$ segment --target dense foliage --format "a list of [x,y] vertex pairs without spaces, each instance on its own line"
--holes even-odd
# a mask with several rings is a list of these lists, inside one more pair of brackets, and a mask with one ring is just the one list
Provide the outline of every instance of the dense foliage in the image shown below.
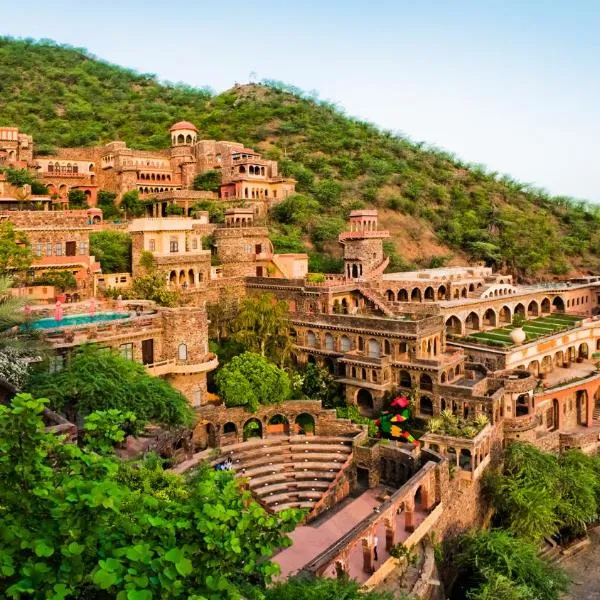
[[229,330],[233,340],[240,343],[250,352],[255,352],[282,366],[288,357],[291,349],[291,341],[289,333],[289,312],[287,303],[282,300],[277,300],[273,294],[262,294],[258,297],[247,297],[240,302],[239,311],[229,325]]
[[101,451],[65,443],[56,435],[46,432],[41,418],[44,402],[23,394],[15,397],[10,407],[0,405],[0,592],[2,598],[89,599],[149,600],[153,598],[179,598],[200,600],[263,599],[265,586],[279,567],[268,560],[274,550],[289,543],[286,533],[293,529],[300,516],[297,511],[285,511],[271,516],[243,490],[230,473],[202,467],[190,481],[164,471],[156,460],[151,459],[143,463],[125,463]]
[[373,591],[365,592],[360,590],[360,585],[354,581],[347,579],[324,578],[316,579],[305,577],[292,577],[269,588],[266,593],[266,600],[391,600],[391,596],[387,594],[381,594]]
[[29,267],[33,259],[33,255],[26,234],[20,231],[16,231],[11,223],[7,221],[0,224],[0,276],[6,275],[15,271],[24,271]]
[[61,292],[69,290],[75,290],[77,286],[77,282],[75,277],[71,271],[51,270],[35,278],[30,282],[34,285],[51,285]]
[[186,398],[162,379],[148,374],[143,365],[123,357],[115,351],[93,345],[79,346],[72,354],[62,370],[51,372],[41,369],[33,375],[29,390],[38,397],[49,398],[51,408],[66,414],[71,421],[76,422],[77,416],[84,416],[98,410],[117,409],[134,413],[139,420],[155,422],[169,426],[190,425],[193,419],[192,412]]
[[291,392],[290,380],[288,374],[259,354],[247,352],[232,358],[230,362],[221,368],[215,379],[217,386],[226,406],[244,406],[251,412],[255,412],[259,405],[277,403],[289,399]]
[[560,569],[546,562],[538,556],[536,547],[528,541],[514,537],[502,530],[481,530],[462,535],[448,543],[449,550],[445,557],[452,572],[457,574],[457,580],[452,593],[452,599],[485,600],[559,600],[562,592],[566,591],[568,580]]
[[106,230],[91,233],[89,238],[90,242],[90,254],[94,256],[101,265],[103,273],[116,273],[131,272],[131,236],[126,232]]
[[600,503],[600,458],[585,455],[579,451],[571,450],[558,456],[544,452],[528,444],[515,442],[507,447],[503,471],[499,473],[488,473],[485,480],[485,488],[494,505],[497,522],[516,536],[537,542],[544,538],[559,534],[567,539],[583,533],[588,525],[598,519]]
[[[5,121],[35,136],[39,153],[52,152],[51,146],[92,145],[120,138],[140,149],[159,149],[169,145],[168,128],[181,118],[195,123],[205,139],[233,139],[261,151],[269,158],[279,160],[282,174],[295,177],[300,198],[288,202],[276,215],[281,224],[294,225],[311,244],[311,268],[329,270],[340,265],[324,262],[351,208],[375,206],[404,223],[391,230],[397,241],[419,241],[437,235],[436,255],[423,256],[424,266],[440,259],[439,245],[529,277],[541,272],[565,273],[572,264],[593,268],[600,250],[600,208],[565,197],[550,197],[547,193],[499,174],[486,171],[482,166],[465,164],[452,155],[344,115],[340,108],[273,80],[260,85],[238,86],[215,97],[208,89],[195,89],[182,85],[160,84],[153,75],[140,74],[99,61],[85,51],[44,41],[39,43],[0,38],[0,110]],[[393,261],[392,268],[401,268],[407,263]]]

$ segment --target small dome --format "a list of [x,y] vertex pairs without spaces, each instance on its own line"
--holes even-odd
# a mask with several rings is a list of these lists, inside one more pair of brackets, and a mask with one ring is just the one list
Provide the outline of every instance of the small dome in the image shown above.
[[170,129],[170,131],[185,130],[192,130],[197,132],[198,131],[196,127],[193,123],[186,121],[182,121],[175,123]]

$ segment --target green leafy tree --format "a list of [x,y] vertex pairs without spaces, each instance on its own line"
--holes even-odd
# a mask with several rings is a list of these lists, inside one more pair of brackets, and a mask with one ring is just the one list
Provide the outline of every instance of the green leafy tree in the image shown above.
[[221,171],[210,170],[199,174],[193,180],[192,186],[193,190],[218,192],[221,181]]
[[294,529],[301,516],[298,511],[283,511],[276,515],[268,514],[230,474],[202,466],[190,480],[164,471],[153,457],[144,463],[123,462],[105,452],[66,443],[58,436],[45,431],[41,415],[45,402],[22,393],[13,399],[11,406],[0,406],[0,502],[2,517],[0,532],[0,596],[16,600],[26,597],[54,600],[84,598],[198,598],[215,599],[263,598],[266,585],[280,568],[268,559],[276,548],[290,545],[286,533]]
[[559,533],[567,538],[582,534],[588,525],[596,520],[600,503],[600,459],[584,455],[577,451],[570,451],[558,457],[524,443],[513,443],[506,450],[503,471],[499,473],[491,472],[485,478],[485,489],[492,501],[495,509],[497,522],[515,535],[536,542]]
[[6,167],[0,170],[4,173],[6,178],[7,182],[16,187],[22,187],[25,185],[32,185],[36,181],[35,178],[28,169],[15,169]]
[[[500,597],[509,600],[531,600],[529,599],[559,600],[561,593],[567,590],[568,580],[562,571],[539,557],[535,546],[528,541],[514,537],[502,530],[484,530],[471,532],[458,537],[447,544],[452,549],[445,553],[445,558],[458,575],[456,584],[453,591],[453,597],[474,600],[489,600]],[[491,596],[493,591],[499,592],[499,596]]]
[[165,211],[167,216],[179,216],[184,214],[184,209],[180,206],[174,202],[170,202],[167,206]]
[[343,398],[340,386],[328,371],[313,364],[308,364],[303,376],[302,391],[305,396],[310,399],[321,400],[324,406],[328,408],[332,408],[337,404],[343,403]]
[[76,209],[82,209],[88,207],[88,200],[86,195],[84,191],[77,189],[71,189],[68,193],[69,208]]
[[78,416],[85,416],[95,411],[114,409],[133,412],[139,420],[146,422],[155,422],[168,426],[191,425],[193,420],[192,411],[185,397],[162,379],[149,375],[143,365],[125,358],[114,351],[94,345],[86,345],[76,349],[70,357],[64,369],[51,373],[40,370],[32,376],[30,388],[34,395],[49,398],[51,407],[59,412],[65,413],[71,421],[76,421]]
[[[266,591],[266,600],[392,600],[392,595],[371,591],[367,592],[360,590],[360,584],[346,578],[337,579],[331,578],[291,577],[287,581],[277,583]],[[407,596],[402,596],[399,600],[408,600]]]
[[115,445],[123,443],[128,435],[136,436],[143,430],[143,422],[139,421],[134,413],[130,411],[124,412],[118,409],[110,409],[105,411],[97,411],[93,412],[85,419],[84,426],[83,442],[87,448],[100,453],[108,454],[112,452]]
[[121,212],[115,203],[117,194],[106,190],[99,190],[97,194],[97,205],[102,211],[104,220],[114,220],[121,216]]
[[242,300],[238,313],[232,321],[230,327],[233,339],[243,344],[248,351],[257,353],[282,366],[287,358],[291,349],[291,343],[289,333],[289,315],[288,306],[285,301],[278,300],[271,294],[263,294],[256,298],[249,297]]
[[35,285],[50,285],[55,287],[61,292],[77,289],[77,282],[75,277],[71,271],[48,271],[48,272],[34,279],[32,283]]
[[153,301],[162,306],[172,307],[178,305],[179,301],[179,294],[175,291],[168,289],[164,274],[157,272],[151,272],[145,275],[142,275],[133,279],[131,288],[128,290],[124,290],[122,294],[124,298],[135,299],[144,299]]
[[10,222],[5,222],[0,225],[0,276],[15,272],[25,271],[32,264],[33,256],[29,242],[25,233],[20,231],[16,231]]
[[112,273],[131,272],[131,238],[126,232],[106,230],[90,233],[90,254],[94,256],[100,263],[104,273]]
[[271,363],[261,355],[250,352],[246,352],[238,356],[234,356],[231,361],[220,369],[215,379],[216,384],[223,399],[227,406],[244,406],[251,412],[255,412],[260,404],[269,404],[278,403],[289,399],[291,392],[290,379],[286,372]]
[[144,213],[144,206],[139,197],[139,193],[136,189],[123,194],[119,207],[125,214],[126,217],[141,217]]

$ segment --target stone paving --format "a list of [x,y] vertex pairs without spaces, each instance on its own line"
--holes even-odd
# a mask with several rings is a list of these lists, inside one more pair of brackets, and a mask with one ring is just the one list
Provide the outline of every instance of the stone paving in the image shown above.
[[600,600],[600,528],[596,528],[588,533],[592,544],[586,550],[562,562],[561,565],[566,571],[572,581],[568,593],[563,596],[563,600]]
[[[295,573],[343,536],[382,503],[378,498],[382,491],[379,487],[367,491],[327,517],[320,519],[313,525],[303,525],[298,527],[290,534],[293,544],[273,557],[274,561],[280,564],[281,573],[277,579],[283,579]],[[363,555],[362,544],[358,541],[351,550],[348,559],[349,576],[362,584],[372,575],[363,571]],[[383,521],[376,530],[378,541],[378,561],[374,564],[379,568],[390,556],[385,548],[385,526]],[[404,528],[404,516],[401,512],[397,517],[395,544],[404,540],[410,535]],[[426,518],[426,513],[416,510],[414,514],[414,526],[416,527]],[[331,576],[335,576],[335,568],[332,564],[325,574]]]

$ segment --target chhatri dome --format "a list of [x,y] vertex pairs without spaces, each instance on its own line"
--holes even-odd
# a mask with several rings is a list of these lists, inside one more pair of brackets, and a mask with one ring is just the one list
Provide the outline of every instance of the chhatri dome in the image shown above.
[[170,129],[171,137],[173,146],[180,145],[190,145],[195,143],[197,139],[198,131],[196,127],[193,123],[186,121],[181,121],[174,124]]

